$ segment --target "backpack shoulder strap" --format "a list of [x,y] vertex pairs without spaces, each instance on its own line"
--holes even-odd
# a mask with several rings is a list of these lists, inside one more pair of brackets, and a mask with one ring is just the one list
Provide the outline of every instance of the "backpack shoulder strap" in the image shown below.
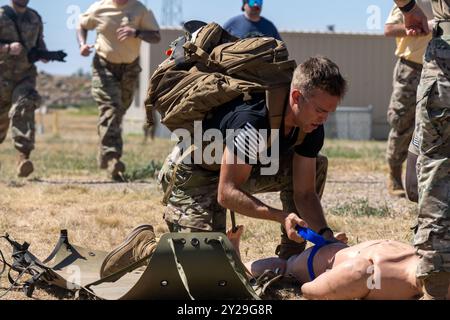
[[286,86],[272,89],[266,91],[266,103],[269,113],[270,123],[271,129],[280,129],[282,124],[284,113],[286,106],[289,101],[289,96],[290,88]]
[[13,22],[17,33],[19,38],[20,43],[24,46],[25,46],[25,42],[23,40],[22,34],[20,29],[18,25],[17,16],[13,9],[10,6],[6,5],[1,8],[3,9],[6,16]]
[[[283,121],[285,114],[285,109],[289,101],[289,96],[290,88],[287,86],[271,89],[266,91],[266,103],[269,113],[270,123],[271,129],[277,129],[284,130]],[[302,144],[307,134],[302,130],[300,130],[298,136],[297,140],[294,145],[298,145]],[[269,146],[271,142],[269,139]],[[282,131],[281,134],[285,134]]]
[[6,5],[5,5],[1,7],[4,11],[5,15],[11,20],[15,22],[17,20],[17,16],[14,11],[10,6]]

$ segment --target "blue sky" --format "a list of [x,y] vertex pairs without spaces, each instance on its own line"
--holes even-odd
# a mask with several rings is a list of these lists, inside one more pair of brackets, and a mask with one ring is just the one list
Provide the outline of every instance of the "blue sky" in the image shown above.
[[[325,31],[327,25],[335,25],[336,32],[360,32],[381,33],[383,24],[386,19],[393,2],[392,0],[316,0],[312,1],[302,0],[264,0],[263,16],[273,21],[281,31],[286,30],[294,30],[309,31],[314,30]],[[81,68],[86,71],[90,69],[91,58],[84,58],[79,56],[74,27],[76,14],[86,10],[95,0],[30,0],[30,7],[34,8],[42,15],[45,25],[45,35],[47,44],[50,50],[64,49],[69,55],[66,64],[50,63],[46,65],[38,64],[39,69],[56,74],[70,74]],[[206,21],[214,21],[222,24],[229,18],[240,13],[241,0],[181,0],[182,4],[184,21],[195,19]],[[162,5],[164,0],[142,0],[155,14],[158,21],[162,21]],[[0,5],[8,4],[10,0],[0,0]],[[94,41],[92,31],[89,40]]]

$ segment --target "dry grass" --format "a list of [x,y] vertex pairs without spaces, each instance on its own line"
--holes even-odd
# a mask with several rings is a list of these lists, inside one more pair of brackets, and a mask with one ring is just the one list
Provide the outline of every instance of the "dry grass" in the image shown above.
[[[120,184],[109,182],[103,173],[96,168],[96,117],[91,115],[77,116],[67,112],[59,112],[59,130],[53,130],[54,117],[50,114],[45,120],[47,131],[38,137],[36,150],[32,155],[37,172],[28,180],[15,179],[15,152],[9,139],[0,148],[0,234],[9,233],[17,240],[31,242],[31,251],[41,258],[47,257],[58,238],[60,229],[68,229],[71,242],[94,249],[108,250],[119,243],[134,226],[143,223],[153,224],[158,235],[168,231],[162,219],[161,193],[152,178],[137,182]],[[394,239],[408,242],[411,238],[410,227],[415,219],[415,206],[404,199],[396,199],[389,197],[385,189],[384,142],[361,142],[327,141],[324,152],[330,159],[329,177],[325,191],[323,201],[329,223],[335,230],[346,231],[352,244],[367,240],[383,238]],[[273,223],[251,219],[237,215],[238,223],[247,226],[242,241],[242,254],[244,261],[272,255],[279,239],[279,226]],[[142,145],[142,137],[128,136],[125,140],[124,159],[130,171],[141,170],[153,160],[157,163],[163,161],[171,148],[171,144],[164,140],[156,140],[146,145]],[[62,298],[52,290],[37,289],[34,296],[37,300]],[[284,291],[278,298],[298,299],[298,289]],[[264,200],[279,207],[276,194],[267,194],[259,196]],[[25,299],[22,292],[11,292],[7,299]],[[8,258],[9,252],[6,243],[2,242],[0,246]],[[7,287],[7,280],[3,276],[0,280],[0,287]]]

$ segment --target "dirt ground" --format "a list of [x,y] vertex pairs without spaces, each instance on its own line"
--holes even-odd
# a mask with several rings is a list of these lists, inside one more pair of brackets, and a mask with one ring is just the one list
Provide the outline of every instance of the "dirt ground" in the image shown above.
[[[31,242],[31,251],[40,258],[48,256],[58,239],[60,229],[67,229],[72,243],[94,249],[109,250],[122,241],[128,232],[138,224],[147,223],[154,225],[158,236],[168,231],[162,219],[163,207],[160,203],[162,194],[151,176],[140,180],[138,173],[130,183],[111,183],[105,174],[96,168],[96,157],[97,137],[95,125],[96,116],[79,114],[74,111],[59,111],[56,117],[54,112],[42,118],[44,133],[37,137],[36,151],[31,155],[37,171],[28,179],[15,178],[15,152],[10,139],[0,146],[0,235],[8,232],[15,240]],[[385,179],[387,169],[384,159],[385,142],[356,142],[327,140],[323,152],[329,159],[329,174],[323,198],[323,205],[330,225],[334,230],[346,232],[351,244],[374,239],[390,239],[410,242],[412,237],[411,229],[416,219],[416,206],[405,199],[392,198],[387,194]],[[251,219],[238,215],[237,222],[246,226],[241,245],[242,259],[246,261],[272,255],[279,240],[279,224]],[[171,149],[172,143],[166,140],[157,139],[144,144],[141,135],[129,135],[125,137],[124,159],[129,172],[141,173],[153,159],[155,164],[162,162]],[[296,286],[273,292],[272,299],[301,299],[300,292]],[[58,299],[62,297],[50,290],[44,288],[35,290],[34,299]],[[280,207],[277,194],[262,194],[260,198],[275,206]],[[25,299],[23,292],[12,292],[2,299]],[[7,244],[0,239],[0,247],[6,258],[10,258],[10,251]],[[9,283],[3,275],[0,279],[0,296]]]

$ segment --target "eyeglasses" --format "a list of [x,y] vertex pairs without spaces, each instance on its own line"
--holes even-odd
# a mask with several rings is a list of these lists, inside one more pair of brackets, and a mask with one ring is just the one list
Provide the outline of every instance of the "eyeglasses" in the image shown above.
[[257,6],[262,7],[263,3],[263,0],[248,0],[248,5],[251,7]]

